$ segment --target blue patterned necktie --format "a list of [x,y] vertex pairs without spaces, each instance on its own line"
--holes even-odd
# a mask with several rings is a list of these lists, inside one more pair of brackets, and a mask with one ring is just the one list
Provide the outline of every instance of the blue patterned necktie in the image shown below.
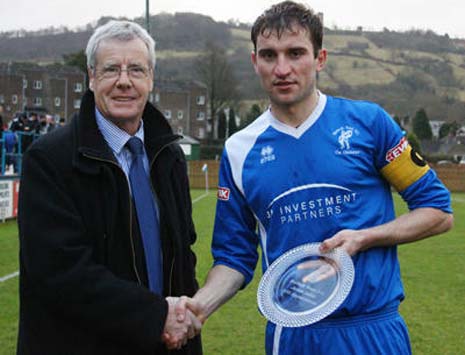
[[126,144],[133,156],[133,159],[129,173],[129,177],[133,198],[135,203],[140,232],[142,237],[146,263],[149,285],[150,290],[158,294],[162,295],[163,281],[162,258],[161,250],[159,225],[154,198],[148,175],[145,170],[143,164],[143,157],[144,153],[143,146],[143,142],[138,137],[131,137]]

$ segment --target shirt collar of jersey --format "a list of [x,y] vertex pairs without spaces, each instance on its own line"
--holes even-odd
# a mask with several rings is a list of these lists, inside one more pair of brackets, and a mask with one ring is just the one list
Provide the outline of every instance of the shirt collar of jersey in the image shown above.
[[268,109],[268,113],[271,122],[271,126],[277,130],[281,132],[292,136],[298,138],[310,128],[317,120],[321,115],[326,105],[327,100],[327,96],[319,91],[318,103],[315,108],[310,115],[302,124],[295,128],[283,123],[276,118],[274,116],[269,107]]
[[[95,111],[96,117],[96,121],[99,129],[104,137],[105,140],[112,150],[117,157],[121,152],[127,142],[132,136],[125,131],[121,129],[112,122],[104,117],[96,107]],[[134,136],[144,141],[143,119],[141,120],[141,124],[139,128]]]

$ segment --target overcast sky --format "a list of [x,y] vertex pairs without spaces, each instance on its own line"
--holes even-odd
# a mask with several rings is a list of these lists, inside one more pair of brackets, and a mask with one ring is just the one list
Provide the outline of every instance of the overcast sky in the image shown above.
[[[325,26],[352,29],[362,25],[365,29],[380,30],[386,27],[391,30],[430,29],[437,33],[465,39],[465,0],[443,0],[438,2],[429,0],[312,0],[307,2],[315,11],[324,13]],[[31,30],[53,26],[57,27],[63,25],[73,28],[92,22],[103,16],[124,16],[131,18],[145,15],[145,0],[0,0],[0,31],[4,31],[23,28],[27,30]],[[252,23],[259,14],[270,5],[279,1],[273,0],[234,0],[230,1],[214,0],[150,0],[150,14],[156,14],[162,12],[193,12],[208,15],[219,21],[226,21],[232,19]]]

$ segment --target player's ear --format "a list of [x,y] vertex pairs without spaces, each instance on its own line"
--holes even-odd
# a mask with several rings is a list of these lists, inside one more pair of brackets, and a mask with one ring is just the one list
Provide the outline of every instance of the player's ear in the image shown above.
[[257,55],[255,51],[253,50],[251,53],[251,61],[254,67],[255,72],[258,74],[257,67]]
[[327,59],[327,50],[324,48],[323,48],[319,50],[316,60],[317,60],[316,70],[318,71],[318,72],[324,69],[326,65]]

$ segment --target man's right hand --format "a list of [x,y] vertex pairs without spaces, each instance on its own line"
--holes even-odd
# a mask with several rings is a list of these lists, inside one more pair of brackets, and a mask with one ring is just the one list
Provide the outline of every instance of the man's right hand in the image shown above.
[[208,315],[205,307],[201,304],[200,300],[200,296],[197,294],[192,298],[185,296],[181,296],[178,303],[176,304],[175,311],[176,315],[178,319],[182,319],[186,314],[191,313],[195,316],[197,320],[201,322],[202,326],[206,322]]
[[203,288],[199,289],[192,299],[186,296],[178,298],[168,297],[167,300],[170,306],[165,326],[165,330],[162,339],[169,349],[178,349],[187,343],[187,339],[199,334],[201,329],[202,325],[211,314],[234,295],[244,283],[244,275],[228,266],[218,265],[211,269],[207,277],[207,280]]
[[178,298],[176,297],[166,297],[169,307],[167,318],[165,323],[164,332],[161,338],[169,350],[179,349],[186,344],[188,340],[199,334],[201,330],[202,324],[192,312],[186,308],[187,297]]

